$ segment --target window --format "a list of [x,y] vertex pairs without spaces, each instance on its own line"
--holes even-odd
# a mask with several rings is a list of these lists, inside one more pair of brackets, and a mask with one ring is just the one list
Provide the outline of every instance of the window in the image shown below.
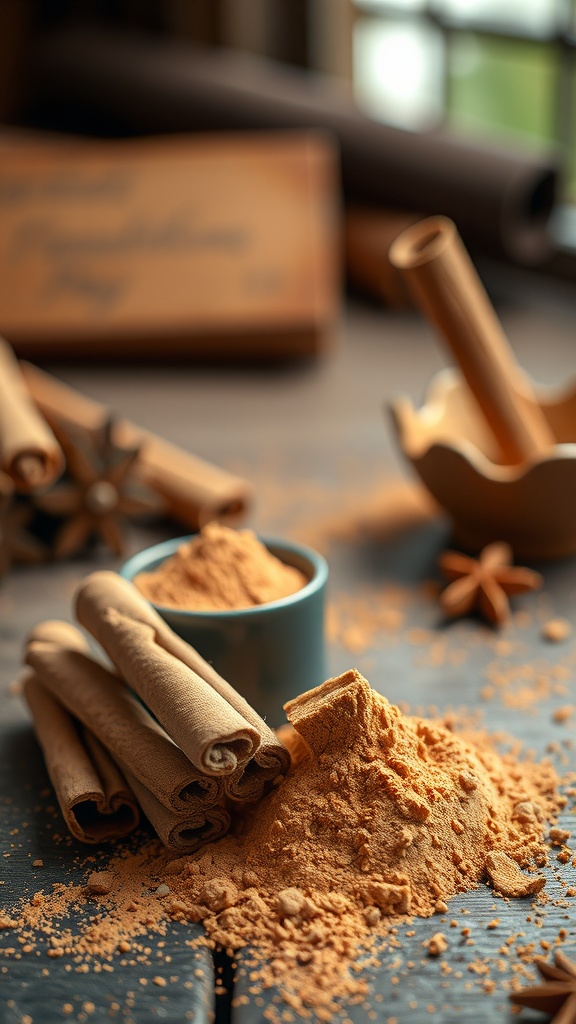
[[441,127],[479,139],[507,140],[548,152],[551,147],[563,155],[564,176],[560,184],[561,206],[552,224],[558,243],[576,250],[576,0],[514,0],[354,0],[355,16],[353,31],[353,83],[356,101],[372,117],[411,131]]

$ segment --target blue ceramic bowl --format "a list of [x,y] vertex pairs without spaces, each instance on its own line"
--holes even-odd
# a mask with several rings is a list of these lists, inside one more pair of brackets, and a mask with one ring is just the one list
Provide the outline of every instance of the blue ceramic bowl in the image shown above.
[[[260,537],[261,542],[280,560],[301,570],[309,582],[296,593],[276,601],[240,610],[212,611],[179,610],[154,604],[154,608],[177,634],[199,651],[231,685],[235,687],[273,727],[286,720],[282,707],[286,701],[321,683],[326,677],[324,626],[324,607],[328,568],[325,559],[312,549],[286,541]],[[120,574],[131,582],[139,572],[154,570],[192,537],[188,536],[170,540],[144,550],[130,558],[120,569]]]

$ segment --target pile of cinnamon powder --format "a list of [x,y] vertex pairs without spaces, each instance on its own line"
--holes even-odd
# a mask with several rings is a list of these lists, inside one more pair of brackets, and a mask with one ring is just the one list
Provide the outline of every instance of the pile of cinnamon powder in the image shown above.
[[[544,829],[567,801],[558,794],[558,779],[550,762],[519,761],[517,753],[499,754],[486,735],[454,733],[449,723],[404,715],[375,691],[354,669],[292,700],[286,707],[291,724],[281,730],[294,755],[291,771],[279,786],[238,818],[233,833],[193,855],[175,859],[156,842],[144,844],[137,852],[118,852],[106,869],[87,878],[87,887],[65,886],[55,893],[40,894],[8,915],[27,950],[34,951],[39,932],[48,933],[54,953],[88,961],[126,950],[138,935],[164,930],[167,919],[203,921],[209,941],[231,951],[251,947],[250,969],[255,991],[275,986],[292,1013],[306,1015],[312,1009],[317,1019],[329,1020],[340,1003],[365,1002],[368,982],[352,965],[378,947],[395,921],[445,911],[450,896],[473,888],[488,875],[493,888],[506,897],[538,892],[544,882],[534,869],[547,863]],[[56,923],[65,903],[70,911],[81,902],[98,903],[88,928],[64,931]],[[269,1016],[278,1021],[288,1018],[271,1004]]]
[[175,554],[153,571],[139,573],[134,580],[135,585],[148,600],[160,606],[202,611],[241,609],[263,604],[289,596],[305,586],[308,581],[300,570],[281,561],[262,544],[251,530],[235,530],[213,521],[206,525],[196,537],[180,546]]

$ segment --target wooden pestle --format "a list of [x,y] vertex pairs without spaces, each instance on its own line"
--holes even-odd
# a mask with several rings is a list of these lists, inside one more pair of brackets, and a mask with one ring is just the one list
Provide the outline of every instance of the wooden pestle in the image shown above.
[[402,271],[420,309],[445,339],[501,450],[503,461],[514,464],[532,460],[550,451],[556,441],[526,377],[517,363],[492,305],[453,222],[444,216],[434,216],[421,221],[402,232],[392,244],[388,255],[392,264]]

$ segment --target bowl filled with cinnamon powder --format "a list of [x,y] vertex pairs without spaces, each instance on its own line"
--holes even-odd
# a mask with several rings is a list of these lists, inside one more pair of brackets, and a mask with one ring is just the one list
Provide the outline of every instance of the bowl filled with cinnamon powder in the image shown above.
[[120,570],[122,576],[133,583],[177,634],[189,643],[273,725],[283,721],[282,705],[301,691],[303,683],[313,688],[326,678],[324,631],[324,606],[328,568],[325,559],[311,548],[283,540],[257,537],[251,529],[236,530],[213,521],[195,535],[168,540],[134,555]]

